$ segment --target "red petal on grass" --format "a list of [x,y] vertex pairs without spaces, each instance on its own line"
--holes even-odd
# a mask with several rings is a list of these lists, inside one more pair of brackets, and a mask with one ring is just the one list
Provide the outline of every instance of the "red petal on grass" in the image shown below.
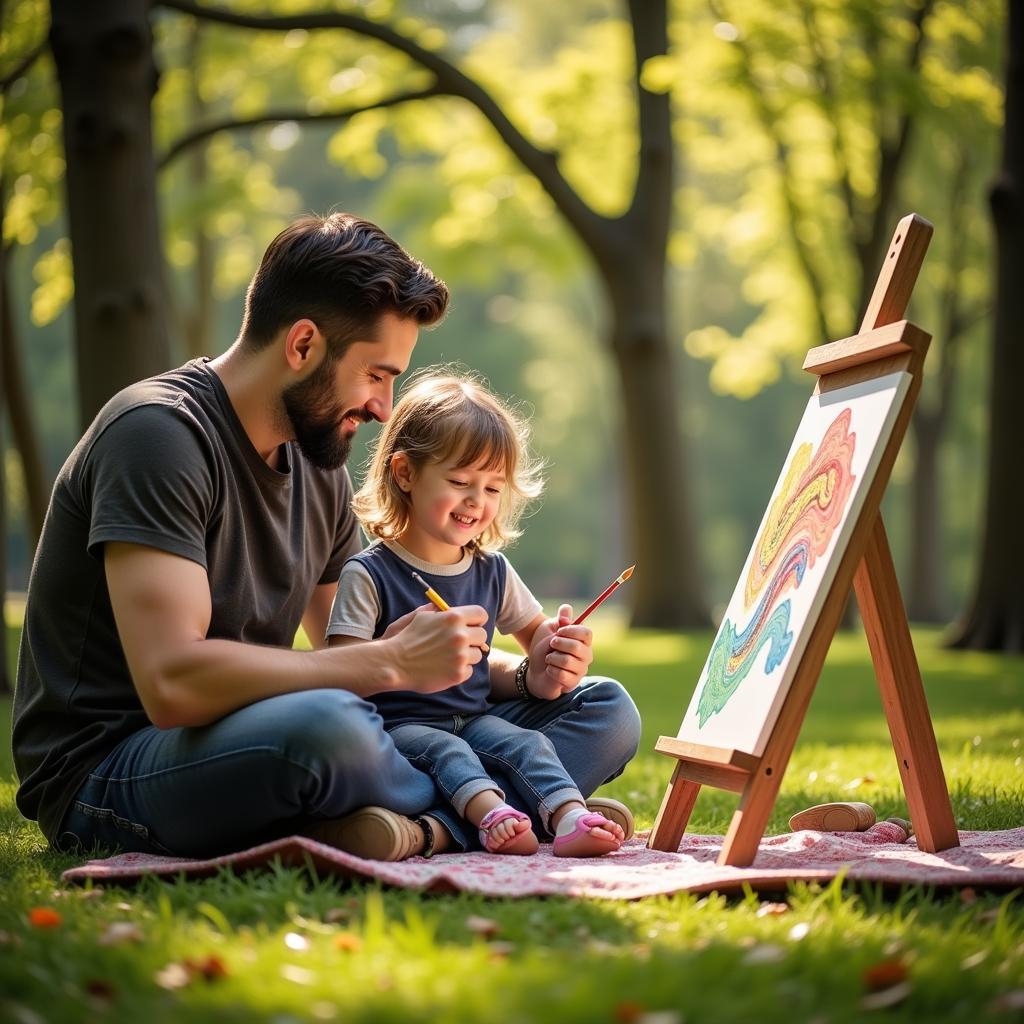
[[202,958],[185,958],[183,962],[184,967],[192,977],[200,977],[209,982],[219,980],[227,976],[228,971],[222,959],[215,955],[211,954]]
[[35,907],[29,913],[29,922],[31,926],[40,929],[51,929],[59,927],[62,923],[63,919],[61,914],[52,908],[48,907]]
[[103,979],[88,979],[84,985],[84,990],[91,996],[99,1000],[107,1002],[113,1001],[116,995],[116,990],[112,983]]
[[902,960],[894,959],[887,959],[870,966],[863,972],[863,980],[864,986],[868,991],[877,992],[902,983],[907,979],[908,971],[906,964]]
[[485,938],[490,938],[495,936],[500,932],[501,928],[500,924],[495,920],[477,915],[469,915],[465,921],[466,927],[473,933]]
[[643,1015],[645,1011],[643,1006],[635,1002],[626,1001],[618,1004],[614,1007],[613,1014],[614,1020],[619,1024],[636,1024]]
[[357,952],[361,947],[362,943],[360,938],[357,934],[350,932],[340,932],[334,939],[334,944],[336,948],[344,952]]
[[758,908],[755,916],[759,918],[767,916],[781,915],[789,912],[790,908],[787,903],[779,902],[763,902]]

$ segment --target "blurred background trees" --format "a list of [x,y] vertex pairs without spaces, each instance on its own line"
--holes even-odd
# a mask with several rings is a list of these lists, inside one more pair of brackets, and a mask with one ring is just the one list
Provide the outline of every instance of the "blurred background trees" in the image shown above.
[[512,557],[539,594],[585,598],[634,560],[633,622],[680,628],[704,623],[727,600],[811,385],[797,369],[807,347],[854,333],[896,219],[912,208],[937,226],[910,317],[936,335],[913,431],[897,465],[884,508],[912,618],[944,622],[962,605],[977,563],[988,433],[988,377],[994,296],[993,235],[986,197],[1000,154],[1007,10],[1000,1],[877,3],[870,0],[710,0],[681,4],[588,0],[562,6],[527,0],[377,0],[352,5],[265,0],[224,5],[118,0],[99,5],[68,0],[6,0],[0,37],[4,228],[4,392],[7,411],[8,586],[24,587],[47,484],[99,403],[126,381],[199,353],[220,353],[236,336],[243,288],[268,240],[296,213],[343,207],[377,221],[448,280],[456,296],[449,320],[417,347],[416,362],[462,361],[531,406],[537,446],[550,462],[548,491]]

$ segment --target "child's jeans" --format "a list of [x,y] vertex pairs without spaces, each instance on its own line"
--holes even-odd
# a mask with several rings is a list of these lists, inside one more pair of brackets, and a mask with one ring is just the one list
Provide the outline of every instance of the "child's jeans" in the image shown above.
[[526,811],[550,833],[550,816],[561,805],[572,800],[583,801],[583,796],[563,767],[550,740],[539,731],[521,727],[489,713],[473,716],[453,715],[437,722],[404,724],[388,729],[397,749],[413,766],[430,775],[443,796],[461,817],[466,817],[466,805],[481,792],[497,790],[503,799],[507,796],[492,779],[498,773],[515,787],[515,793],[509,800],[518,810]]

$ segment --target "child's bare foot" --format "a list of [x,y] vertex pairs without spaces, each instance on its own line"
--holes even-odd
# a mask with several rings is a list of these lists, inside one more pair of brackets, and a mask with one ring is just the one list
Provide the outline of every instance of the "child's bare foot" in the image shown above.
[[568,857],[592,857],[599,856],[618,850],[625,838],[625,834],[621,826],[599,813],[583,809],[567,812],[559,823],[557,833],[553,841],[553,852],[555,856]]
[[531,855],[536,853],[539,844],[528,817],[505,803],[490,810],[479,823],[480,841],[488,853],[521,855]]

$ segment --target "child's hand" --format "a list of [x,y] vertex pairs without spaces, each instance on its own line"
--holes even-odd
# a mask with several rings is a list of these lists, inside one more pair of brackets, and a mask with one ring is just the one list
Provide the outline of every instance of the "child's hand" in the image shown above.
[[416,610],[404,626],[393,638],[401,681],[400,689],[409,689],[423,693],[435,692],[466,681],[472,673],[473,666],[483,658],[481,648],[486,645],[486,634],[483,627],[487,620],[487,611],[480,606],[462,606],[441,613],[428,605],[429,610]]
[[545,621],[535,632],[530,649],[530,665],[528,673],[527,686],[536,697],[552,699],[572,690],[579,684],[593,660],[592,631],[585,625],[572,625],[573,615],[571,605],[560,605],[557,618]]

